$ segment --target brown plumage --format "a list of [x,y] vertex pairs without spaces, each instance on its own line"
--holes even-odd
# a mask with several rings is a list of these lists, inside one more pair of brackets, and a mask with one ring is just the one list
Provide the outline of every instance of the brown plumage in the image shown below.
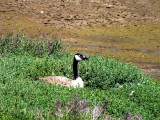
[[68,87],[72,86],[72,79],[66,78],[67,77],[57,76],[46,76],[48,77],[40,78],[39,79],[44,81],[45,83],[49,83],[54,84],[63,85]]

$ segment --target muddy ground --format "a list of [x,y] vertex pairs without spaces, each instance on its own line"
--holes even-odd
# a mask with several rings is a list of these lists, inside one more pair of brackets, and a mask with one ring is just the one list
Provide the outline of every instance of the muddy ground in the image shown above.
[[111,57],[133,63],[142,69],[145,73],[150,74],[155,78],[160,75],[160,13],[160,0],[0,0],[0,33],[5,34],[21,31],[27,35],[27,36],[36,37],[40,35],[45,37],[53,35],[58,38],[62,39],[69,46],[69,50],[73,52],[85,51],[90,54],[97,54],[102,55],[105,57]]

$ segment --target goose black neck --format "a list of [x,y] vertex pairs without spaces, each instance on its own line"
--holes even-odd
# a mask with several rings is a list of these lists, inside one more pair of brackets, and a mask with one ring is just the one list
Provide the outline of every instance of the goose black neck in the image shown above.
[[79,77],[78,68],[78,62],[74,57],[73,63],[73,67],[74,79],[78,78]]

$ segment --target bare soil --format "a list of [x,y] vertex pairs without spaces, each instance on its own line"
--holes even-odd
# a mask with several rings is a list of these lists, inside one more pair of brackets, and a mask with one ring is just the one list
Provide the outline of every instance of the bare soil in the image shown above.
[[[158,21],[160,16],[160,14],[158,17],[157,14],[160,10],[156,5],[160,3],[158,0],[141,0],[143,1],[137,0],[84,0],[68,0],[66,1],[62,0],[1,0],[0,5],[1,6],[0,10],[1,14],[10,13],[18,13],[28,17],[33,17],[35,18],[46,26],[51,26],[55,28],[69,28],[87,26],[103,26],[110,25],[118,23],[122,24],[127,22],[136,21]],[[155,8],[155,12],[151,12],[154,6]]]
[[26,35],[31,36],[39,36],[41,33],[44,36],[53,35],[60,38],[66,42],[70,45],[70,50],[74,52],[77,51],[85,51],[89,53],[95,54],[96,53],[101,55],[106,56],[106,54],[110,54],[114,55],[118,59],[122,59],[128,62],[132,62],[141,67],[144,72],[151,75],[155,78],[160,75],[160,53],[159,55],[160,47],[160,35],[158,34],[160,31],[160,0],[65,0],[0,0],[0,33],[7,34],[13,32],[23,31]]

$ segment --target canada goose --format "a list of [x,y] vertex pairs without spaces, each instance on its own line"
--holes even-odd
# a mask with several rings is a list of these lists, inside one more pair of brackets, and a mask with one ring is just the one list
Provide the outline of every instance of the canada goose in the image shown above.
[[78,53],[74,55],[73,64],[73,68],[74,80],[71,79],[66,77],[60,76],[48,76],[43,78],[39,78],[45,82],[45,83],[58,84],[70,87],[75,87],[73,88],[79,87],[83,88],[84,86],[83,80],[80,78],[78,71],[78,62],[83,60],[87,60],[89,59],[85,56],[79,53]]

